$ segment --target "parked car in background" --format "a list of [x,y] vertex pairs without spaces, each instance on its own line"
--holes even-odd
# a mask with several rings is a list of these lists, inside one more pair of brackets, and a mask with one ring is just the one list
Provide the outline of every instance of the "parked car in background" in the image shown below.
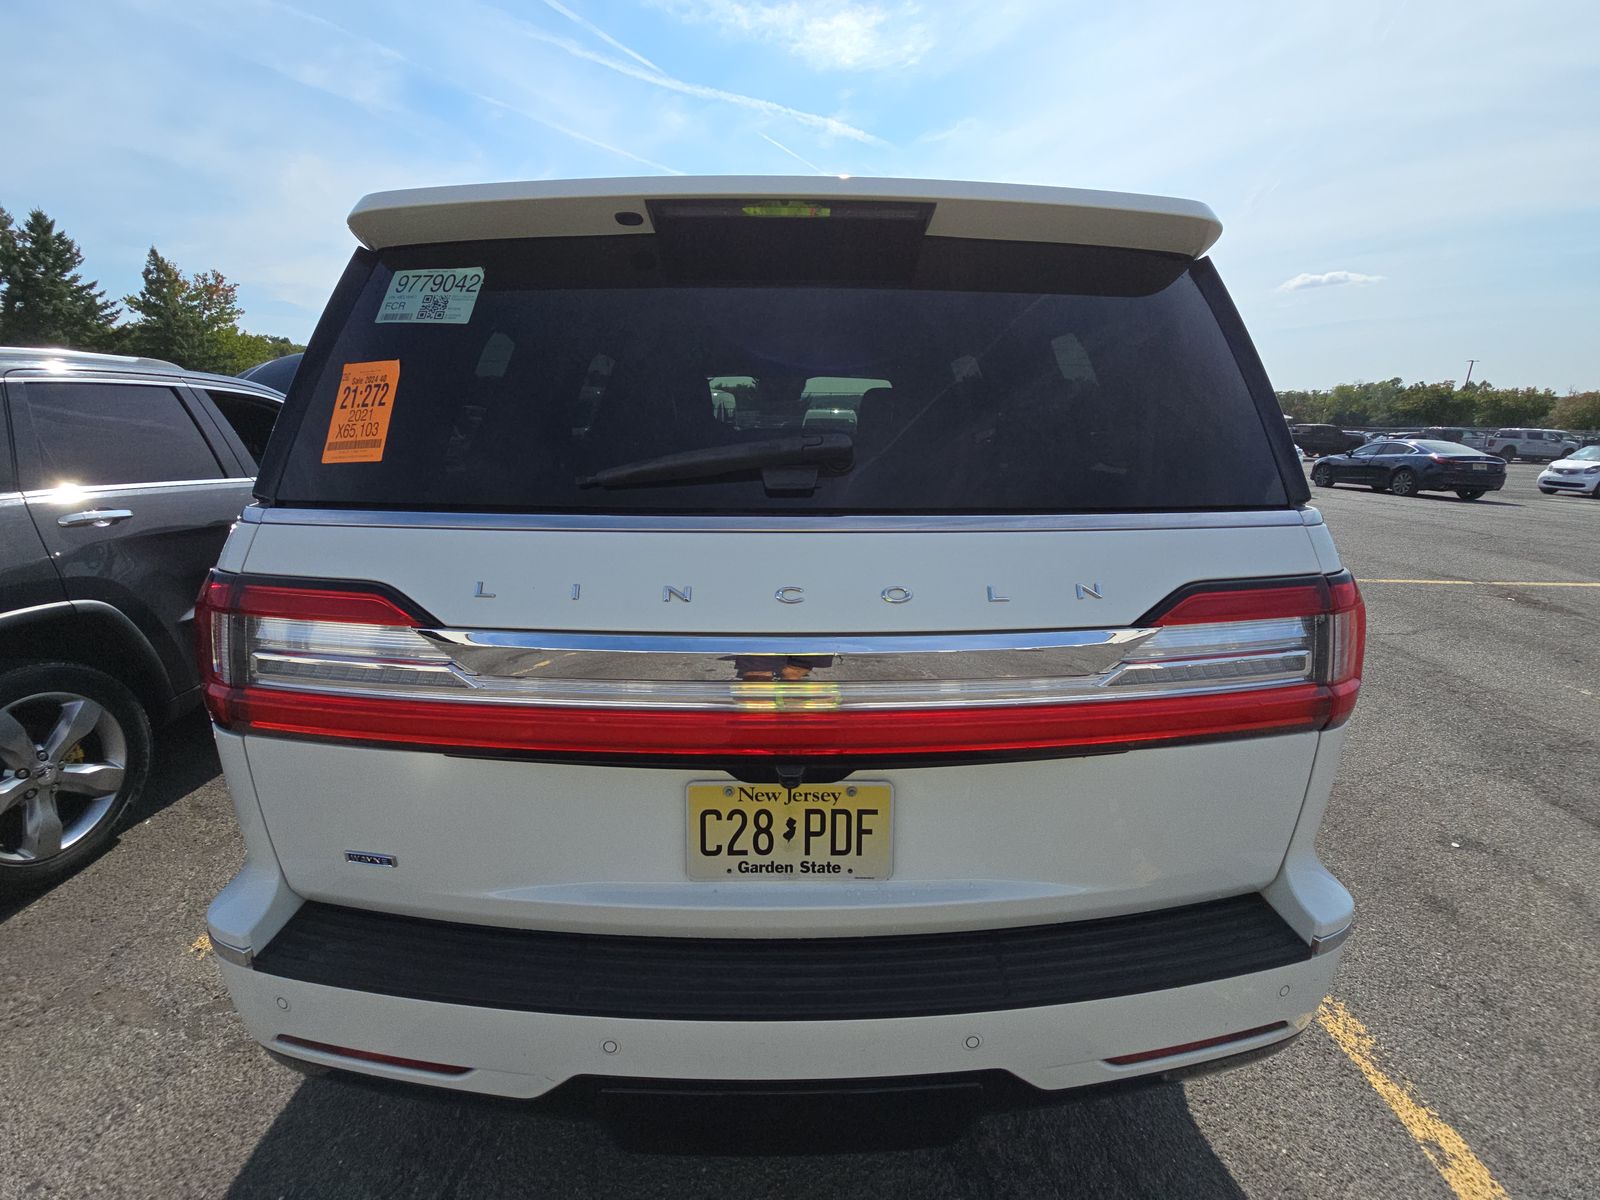
[[298,352],[262,362],[240,373],[239,377],[287,394],[304,354]]
[[1505,481],[1505,463],[1499,458],[1460,444],[1440,441],[1386,439],[1366,444],[1349,453],[1320,459],[1311,472],[1312,482],[1322,488],[1346,482],[1365,484],[1375,490],[1406,497],[1425,491],[1454,491],[1462,500],[1476,500],[1488,491],[1501,489]]
[[[1310,497],[1268,381],[1206,251],[1221,229],[1206,207],[1187,201],[1039,187],[822,177],[563,181],[382,193],[362,200],[349,220],[360,243],[313,338],[315,376],[297,378],[258,487],[200,602],[209,708],[249,852],[208,913],[209,936],[245,1026],[269,1051],[305,1065],[510,1097],[534,1097],[566,1083],[723,1096],[828,1090],[883,1098],[937,1076],[976,1101],[1179,1075],[1281,1048],[1315,1021],[1354,907],[1313,847],[1361,676],[1365,610]],[[860,396],[857,420],[818,430],[801,399],[808,377]],[[739,421],[717,420],[717,391],[737,378]]]
[[158,360],[52,350],[0,349],[0,387],[8,420],[0,428],[0,888],[37,884],[65,873],[103,846],[144,782],[151,761],[152,729],[199,699],[191,623],[195,594],[250,494],[259,451],[282,400],[276,392],[235,378],[194,373]]
[[1555,494],[1563,492],[1600,498],[1600,444],[1584,446],[1564,458],[1552,462],[1538,477],[1537,485],[1544,494]]
[[1394,435],[1390,436],[1403,440],[1414,438],[1454,443],[1485,452],[1489,449],[1489,434],[1460,427],[1426,427],[1416,434]]
[[1344,452],[1362,444],[1365,436],[1358,432],[1343,430],[1335,426],[1326,424],[1302,424],[1291,427],[1291,436],[1296,446],[1313,457]]
[[1579,448],[1579,442],[1560,430],[1515,428],[1498,430],[1488,438],[1487,449],[1509,462],[1520,458],[1530,461],[1554,461]]

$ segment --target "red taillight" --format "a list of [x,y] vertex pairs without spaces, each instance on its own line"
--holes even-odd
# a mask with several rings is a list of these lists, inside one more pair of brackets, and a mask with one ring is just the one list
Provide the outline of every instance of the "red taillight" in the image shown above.
[[1328,612],[1331,604],[1329,584],[1324,578],[1306,583],[1267,587],[1218,588],[1214,590],[1201,585],[1154,618],[1153,625],[1167,626],[1260,620],[1313,616]]
[[[346,583],[324,588],[213,573],[197,603],[197,630],[206,701],[216,723],[240,731],[370,743],[558,755],[657,757],[816,757],[1041,752],[1324,729],[1346,720],[1356,699],[1364,639],[1364,608],[1349,575],[1188,589],[1134,629],[1107,631],[1104,644],[1125,646],[1100,673],[995,680],[965,675],[757,684],[685,675],[582,673],[585,654],[512,651],[505,672],[470,656],[516,637],[430,630],[402,601]],[[543,657],[570,664],[571,675],[523,673],[519,664]],[[661,655],[682,662],[668,638]]]
[[347,622],[387,626],[415,627],[417,623],[413,616],[387,597],[375,591],[303,587],[239,580],[213,571],[202,591],[196,610],[221,611],[240,616],[271,617],[293,620]]
[[336,695],[254,688],[207,695],[214,714],[222,709],[236,729],[303,737],[336,737],[377,744],[498,750],[537,754],[658,757],[819,757],[1007,753],[1121,746],[1326,728],[1338,701],[1328,688],[1303,684],[1262,691],[1082,704],[836,713],[687,711],[488,704]]
[[1363,665],[1366,634],[1366,612],[1363,599],[1353,578],[1347,572],[1330,579],[1330,608],[1325,620],[1324,664],[1320,669],[1321,679],[1332,692],[1333,702],[1328,721],[1329,728],[1343,724],[1352,713],[1358,696]]

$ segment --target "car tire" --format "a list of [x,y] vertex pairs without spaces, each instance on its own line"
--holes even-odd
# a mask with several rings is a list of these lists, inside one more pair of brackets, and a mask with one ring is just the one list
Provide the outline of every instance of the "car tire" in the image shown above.
[[1514,447],[1506,447],[1497,452],[1497,456],[1501,458],[1508,463],[1515,461],[1516,457],[1516,452]]
[[1401,468],[1394,471],[1391,475],[1388,482],[1388,491],[1397,496],[1408,497],[1418,495],[1418,480],[1415,472],[1407,468]]
[[153,744],[148,714],[127,686],[99,670],[72,663],[48,662],[0,667],[0,892],[31,889],[65,876],[105,849],[123,815],[144,787],[152,760]]
[[1485,494],[1485,489],[1459,489],[1455,492],[1461,500],[1468,501],[1475,501]]
[[1334,484],[1331,469],[1325,464],[1320,463],[1311,471],[1311,481],[1316,487],[1331,488]]

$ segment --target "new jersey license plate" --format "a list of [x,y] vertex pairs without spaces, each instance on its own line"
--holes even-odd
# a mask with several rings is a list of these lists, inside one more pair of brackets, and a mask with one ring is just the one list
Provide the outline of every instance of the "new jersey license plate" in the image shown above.
[[703,781],[687,785],[687,866],[690,879],[718,881],[792,879],[846,881],[887,878],[891,872],[892,786],[885,782],[845,782],[787,788],[780,784],[747,784],[725,781]]

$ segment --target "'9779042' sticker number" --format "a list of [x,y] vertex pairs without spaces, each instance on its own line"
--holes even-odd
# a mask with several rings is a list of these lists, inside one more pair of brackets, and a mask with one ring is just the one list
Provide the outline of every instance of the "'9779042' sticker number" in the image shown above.
[[375,323],[467,324],[484,283],[484,270],[480,267],[409,270],[395,272],[375,319]]

